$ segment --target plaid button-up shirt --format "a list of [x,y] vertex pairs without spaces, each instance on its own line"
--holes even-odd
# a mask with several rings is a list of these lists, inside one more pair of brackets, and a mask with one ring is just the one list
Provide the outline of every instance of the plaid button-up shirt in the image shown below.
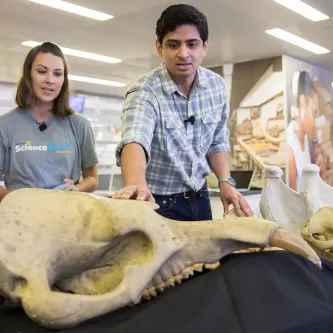
[[[159,67],[147,74],[141,76],[136,83],[129,88],[126,93],[122,116],[122,138],[116,149],[116,160],[119,167],[121,149],[127,144],[132,142],[140,144],[144,149],[147,160],[146,178],[149,189],[154,194],[165,195],[200,189],[205,184],[205,177],[212,171],[208,162],[208,156],[217,152],[230,152],[229,139],[229,132],[226,126],[229,114],[229,105],[223,78],[217,74],[202,67],[198,69],[194,85],[188,98],[179,90],[162,63]],[[195,119],[194,124],[183,122],[193,115]]]

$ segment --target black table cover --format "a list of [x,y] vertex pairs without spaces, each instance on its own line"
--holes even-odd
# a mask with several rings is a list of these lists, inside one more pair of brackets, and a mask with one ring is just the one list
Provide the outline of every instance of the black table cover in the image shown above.
[[[167,290],[155,299],[140,304],[132,308],[125,308],[94,319],[67,330],[68,333],[163,333],[311,333],[333,333],[333,263],[323,259],[323,270],[319,270],[312,264],[303,258],[284,251],[230,255],[223,259],[219,268],[214,271],[204,272],[181,284]],[[50,331],[31,321],[21,309],[11,309],[1,308],[0,313],[0,333],[44,333]],[[65,330],[55,330],[52,332],[65,332]]]

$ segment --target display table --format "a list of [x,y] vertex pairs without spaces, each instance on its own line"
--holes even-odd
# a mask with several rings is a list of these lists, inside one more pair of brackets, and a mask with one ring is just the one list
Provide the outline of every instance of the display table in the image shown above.
[[[255,144],[252,145],[247,143],[246,140],[241,139],[237,139],[238,143],[241,147],[255,163],[256,165],[264,171],[267,166],[272,165],[266,163],[264,158],[261,155],[261,153],[266,152],[271,152],[270,155],[273,156],[277,154],[279,154],[278,149],[275,145],[271,144],[272,143]],[[284,170],[285,166],[285,162],[283,158],[280,163],[274,163],[274,165],[278,166],[282,169]]]
[[[75,333],[186,333],[328,333],[333,331],[333,263],[324,261],[323,270],[318,270],[313,264],[302,258],[284,251],[242,254],[234,254],[224,259],[217,270],[196,276],[182,284],[168,289],[161,296],[131,308],[126,308],[95,319],[63,332]],[[44,333],[49,331],[32,322],[21,309],[0,309],[0,333]]]

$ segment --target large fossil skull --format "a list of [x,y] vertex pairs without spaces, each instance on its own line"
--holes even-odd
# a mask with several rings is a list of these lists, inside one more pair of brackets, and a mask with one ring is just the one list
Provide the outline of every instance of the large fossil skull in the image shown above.
[[22,306],[29,317],[44,326],[55,328],[64,328],[76,325],[84,321],[125,306],[136,304],[144,297],[149,298],[187,277],[204,266],[208,268],[214,268],[221,258],[235,251],[251,247],[274,247],[283,248],[303,256],[319,266],[321,265],[319,257],[305,241],[279,227],[276,223],[252,217],[248,218],[230,217],[226,219],[211,221],[189,222],[172,221],[162,217],[153,210],[158,206],[149,203],[132,200],[115,200],[83,193],[35,189],[23,189],[12,192],[4,198],[0,206],[0,291],[5,297]]

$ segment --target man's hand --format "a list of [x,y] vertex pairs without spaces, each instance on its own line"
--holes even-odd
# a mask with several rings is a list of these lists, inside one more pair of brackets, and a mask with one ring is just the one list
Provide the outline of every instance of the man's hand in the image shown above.
[[149,189],[145,186],[141,185],[129,185],[121,189],[113,194],[112,198],[117,199],[123,199],[127,200],[130,199],[134,199],[144,201],[155,202],[155,200]]
[[224,182],[220,184],[220,196],[224,209],[224,215],[227,215],[229,212],[229,205],[232,204],[235,210],[236,216],[242,217],[240,216],[253,216],[254,214],[252,210],[243,196],[231,185],[225,182]]

